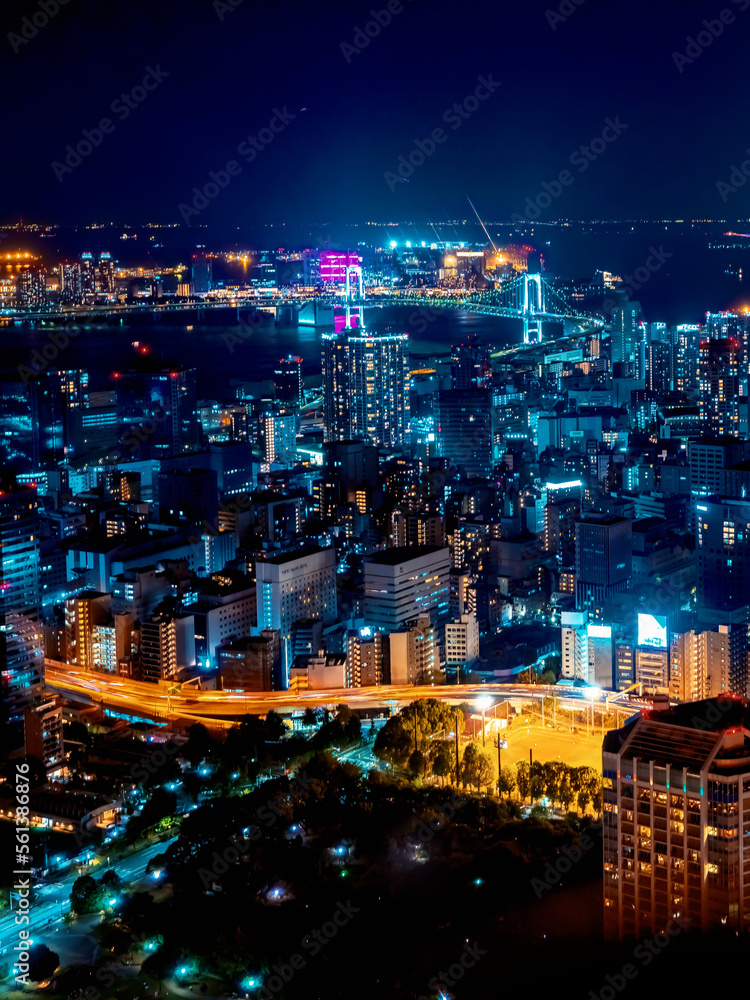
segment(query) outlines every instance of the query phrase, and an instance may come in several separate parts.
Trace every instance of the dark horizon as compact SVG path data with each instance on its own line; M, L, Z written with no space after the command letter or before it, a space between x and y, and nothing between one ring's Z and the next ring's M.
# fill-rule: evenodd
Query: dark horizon
M488 219L512 218L551 186L554 194L540 218L741 218L750 214L743 167L747 143L736 132L741 109L734 68L742 62L748 0L727 0L726 15L697 1L616 0L606 6L532 1L509 9L478 0L460 6L409 0L351 5L333 1L312 11L295 1L284 8L284 17L241 0L207 2L186 10L170 0L156 7L114 1L105 8L86 0L40 3L11 1L3 6L2 42L7 50L0 74L13 99L6 108L6 134L24 137L6 150L6 204L0 215L69 224L85 218L252 225L288 220L471 218L466 195ZM195 199L213 179L228 182L193 216ZM573 176L555 192L564 170Z

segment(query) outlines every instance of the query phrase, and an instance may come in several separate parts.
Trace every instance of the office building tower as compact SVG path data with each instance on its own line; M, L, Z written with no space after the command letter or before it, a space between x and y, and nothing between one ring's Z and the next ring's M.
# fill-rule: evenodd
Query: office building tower
M197 414L196 370L192 368L132 370L126 373L115 373L118 417L122 440L133 441L130 458L159 458L197 450L200 443L200 426Z
M450 551L448 547L426 546L393 548L367 556L364 561L364 618L367 626L389 632L397 629L428 612L434 625L443 625L447 621L449 609L450 569Z
M675 375L675 389L680 393L685 393L698 388L698 376L700 345L703 332L700 326L693 324L683 324L675 328L676 348Z
M740 391L742 377L742 347L739 341L732 339L710 339L700 341L699 354L699 408L701 431L704 436L739 436L740 426Z
M699 615L705 620L713 613L719 613L719 621L726 621L726 613L742 608L750 603L750 501L712 497L696 502L697 602Z
M358 630L352 630L348 632L347 645L347 669L346 686L354 688L382 685L383 679L383 637L381 633L368 627Z
M373 334L357 328L322 336L322 354L324 409L324 428L326 441L361 439L381 448L394 448L403 445L409 426L408 334Z
M445 630L445 646L446 652L445 659L448 676L451 672L452 666L458 678L458 668L471 669L479 659L479 628L476 614L469 612L461 615L457 620L446 623Z
M748 324L749 318L747 314L739 314L725 311L717 313L707 312L705 326L708 339L728 339L737 341L741 345L742 353L742 365L743 375L747 376L749 355L748 332Z
M190 470L174 469L163 470L159 472L157 481L159 521L163 524L186 524L216 526L218 521L218 508L219 496L216 471L212 469L191 468Z
M37 519L37 494L35 488L7 480L0 480L0 627L0 721L5 745L21 743L23 718L26 709L40 702L44 680L44 657L42 627L40 619L40 570Z
M60 298L63 303L80 304L83 302L83 286L81 264L77 263L62 263L60 266Z
M649 938L672 927L675 920L699 932L722 928L742 934L750 923L750 885L744 873L750 868L750 823L747 816L747 797L750 786L750 738L747 703L738 699L718 698L684 704L634 717L624 728L606 733L603 746L603 823L604 928L607 939Z
M31 415L32 439L32 460L35 470L63 463L73 445L78 417L88 404L88 372L80 369L62 370L51 369L30 377L27 382Z
M335 620L337 615L336 570L336 556L334 548L309 547L257 561L255 566L257 590L257 622L260 629L272 628L280 632L283 651L283 670L287 671L291 662L290 640L294 623L305 618L320 618L325 624Z
M326 519L335 520L336 508L354 503L363 514L371 508L374 494L379 484L378 448L363 441L340 440L327 442L323 447L323 460L324 468L320 494L321 515Z
M197 295L204 295L213 289L213 264L211 260L194 258L191 264L191 281L193 293Z
M93 298L96 288L96 266L92 252L83 252L80 257L80 263L82 287L84 298Z
M638 349L643 337L640 325L642 321L642 310L639 301L629 301L623 292L616 293L617 302L612 309L611 317L612 363L637 361Z
M452 388L461 390L489 388L491 381L492 375L490 346L479 344L475 338L466 343L454 348L451 357Z
M435 408L436 430L439 453L466 476L484 478L490 477L494 464L494 443L492 393L489 389L473 389L463 390L455 389L437 392Z
M24 266L17 277L16 282L15 305L20 308L37 309L45 307L48 301L47 288L47 276L46 269L38 263L34 263Z
M358 253L350 251L339 251L323 250L318 253L318 271L319 281L323 284L344 287L347 279L347 270L352 267L359 267L361 260Z
M54 772L61 769L65 761L63 734L62 704L53 696L45 700L39 704L26 709L24 715L24 733L25 753L41 762L47 772Z
M724 470L743 461L750 456L750 443L735 437L709 437L688 440L688 449L690 472L690 487L692 496L707 496L721 493Z
M95 282L95 291L101 294L111 296L116 291L115 279L114 262L109 252L103 252L99 254L94 278Z
M629 589L632 572L632 521L619 517L608 517L603 519L581 521L576 523L576 606L578 610L601 608L606 600L616 593Z
M672 387L671 383L672 375L672 356L673 352L671 344L659 341L652 341L646 347L646 369L645 388L661 396L666 395Z
M248 636L223 644L217 648L217 663L222 689L226 691L272 691L280 672L282 646L280 633L273 629L264 629L256 636Z
M273 463L289 466L295 465L297 450L297 433L299 419L297 409L267 411L260 416L261 434L265 462L269 465Z
M274 372L274 383L276 399L281 402L301 406L304 402L304 396L302 372L303 358L296 356L290 355L279 361Z

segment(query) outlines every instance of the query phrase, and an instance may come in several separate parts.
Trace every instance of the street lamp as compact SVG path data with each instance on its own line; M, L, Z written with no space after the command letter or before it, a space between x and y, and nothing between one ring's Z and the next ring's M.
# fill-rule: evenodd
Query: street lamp
M485 730L485 714L486 710L492 703L493 699L489 696L483 696L476 700L476 707L482 710L482 741L483 749L486 745Z

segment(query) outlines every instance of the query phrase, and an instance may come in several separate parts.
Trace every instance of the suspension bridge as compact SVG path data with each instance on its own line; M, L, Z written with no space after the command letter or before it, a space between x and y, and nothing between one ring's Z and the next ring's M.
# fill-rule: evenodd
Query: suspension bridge
M545 277L537 274L525 274L504 282L497 288L481 291L436 288L370 289L365 293L361 268L353 264L347 269L345 289L338 293L309 294L292 290L266 293L255 290L246 293L216 294L209 298L176 302L111 303L38 309L0 309L0 324L35 324L108 321L122 321L140 316L147 316L155 320L177 314L197 323L212 313L226 313L226 321L242 322L242 313L268 312L279 322L317 327L341 327L362 326L366 309L407 306L418 310L424 318L430 318L433 310L463 310L476 314L519 320L523 326L523 345L533 345L545 342L544 327L549 324L563 324L567 335L579 335L601 329L604 324L603 318L576 311Z

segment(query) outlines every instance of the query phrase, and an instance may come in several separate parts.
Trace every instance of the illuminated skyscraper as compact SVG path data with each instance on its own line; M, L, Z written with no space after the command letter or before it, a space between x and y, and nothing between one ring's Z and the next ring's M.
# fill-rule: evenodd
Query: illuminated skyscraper
M739 436L740 388L741 379L747 377L743 371L741 342L736 339L710 339L701 341L699 352L699 406L701 430L705 436Z
M44 678L44 659L42 629L39 613L40 583L39 541L37 531L37 496L35 487L2 481L0 489L0 718L5 742L20 742L24 711L40 701Z
M489 477L493 467L494 441L494 413L491 390L472 388L439 391L436 395L436 433L440 455L448 459L450 463L466 475L477 477Z
M322 365L323 373L325 435L327 441L361 439L383 448L394 448L403 444L409 424L408 334L372 334L359 328L323 335Z
M274 382L276 398L282 402L301 406L304 401L302 371L303 358L290 355L279 361L274 373Z
M196 449L200 441L200 426L197 413L196 369L191 368L132 371L115 374L117 390L117 414L123 440L130 431L133 457L145 458L175 455Z
M632 574L632 521L623 518L610 517L599 520L579 521L576 526L576 610L600 608L606 600L616 593L629 588Z

